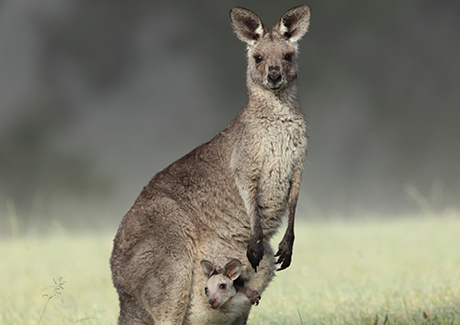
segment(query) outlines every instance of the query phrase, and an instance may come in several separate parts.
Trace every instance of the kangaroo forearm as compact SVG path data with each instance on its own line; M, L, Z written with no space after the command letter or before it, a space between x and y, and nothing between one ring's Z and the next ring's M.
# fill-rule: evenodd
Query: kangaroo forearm
M298 168L294 175L292 180L291 187L289 195L288 210L288 223L286 231L286 235L291 236L293 242L294 234L294 228L295 214L297 206L298 198L300 190L301 180L301 168Z
M261 297L258 292L245 287L242 287L235 285L235 289L239 292L243 294L248 298L252 305L253 304L258 305L261 298Z

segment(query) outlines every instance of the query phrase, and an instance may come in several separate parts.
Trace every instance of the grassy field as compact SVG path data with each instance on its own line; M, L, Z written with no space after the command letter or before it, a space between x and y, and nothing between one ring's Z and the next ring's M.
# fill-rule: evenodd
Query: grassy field
M449 217L429 218L408 218L388 220L340 221L299 223L296 228L296 238L293 263L289 269L280 272L262 297L260 305L253 308L249 324L460 324L460 215L453 215ZM108 261L111 249L113 234L100 235L74 235L63 233L48 238L20 238L0 241L0 324L83 324L115 324L118 311L117 297L111 283Z

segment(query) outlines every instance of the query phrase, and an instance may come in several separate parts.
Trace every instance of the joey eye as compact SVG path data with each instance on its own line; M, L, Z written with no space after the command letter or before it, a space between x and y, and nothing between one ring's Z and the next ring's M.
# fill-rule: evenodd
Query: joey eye
M207 296L208 291L208 287L205 287L205 293Z
M259 62L263 61L263 59L261 55L255 55L254 58L256 63L261 63Z
M292 62L293 57L292 54L289 53L284 55L284 60L288 62Z
M221 289L226 289L226 284L220 284L219 287Z

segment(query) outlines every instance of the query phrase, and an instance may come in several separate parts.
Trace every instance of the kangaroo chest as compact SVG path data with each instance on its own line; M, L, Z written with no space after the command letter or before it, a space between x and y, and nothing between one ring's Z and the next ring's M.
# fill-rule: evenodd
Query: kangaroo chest
M259 206L260 213L267 219L275 219L278 223L281 217L287 209L287 204L293 173L298 169L302 167L306 151L307 142L305 130L305 123L302 116L282 116L272 120L267 120L263 128L259 133L260 139L260 167L257 202Z

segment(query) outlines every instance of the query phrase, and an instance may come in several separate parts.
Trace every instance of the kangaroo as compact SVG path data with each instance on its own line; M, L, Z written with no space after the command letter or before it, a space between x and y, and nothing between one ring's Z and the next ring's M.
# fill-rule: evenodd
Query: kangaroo
M247 298L253 304L258 305L261 297L257 292L244 287L244 281L238 284L234 281L238 279L241 273L241 269L242 265L240 261L233 259L226 264L221 272L218 272L213 264L206 260L202 260L201 263L204 275L207 279L205 290L205 294L209 299L209 304L211 308L218 308L224 306L236 306L233 308L239 308L238 304ZM226 304L231 301L231 304Z
M247 44L248 67L246 77L248 101L232 123L210 141L196 148L154 176L122 220L116 235L110 261L113 282L119 296L120 310L118 324L246 324L252 305L248 298L237 309L209 308L208 299L203 291L206 282L199 262L205 259L213 260L217 268L223 268L228 260L234 258L241 261L241 278L250 290L262 293L273 278L277 263L280 270L287 268L291 262L294 237L294 219L307 143L305 121L296 99L298 69L297 44L308 29L311 9L304 5L287 10L271 30L264 26L258 16L252 11L237 6L229 12L232 26L238 38ZM287 228L275 255L269 241L278 230L285 215L289 218Z

